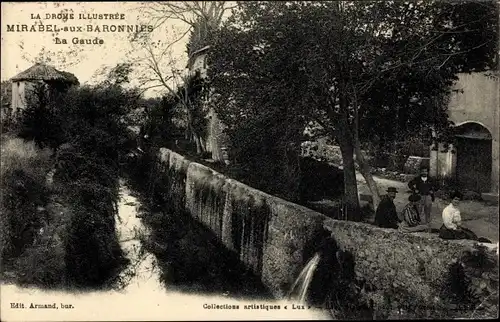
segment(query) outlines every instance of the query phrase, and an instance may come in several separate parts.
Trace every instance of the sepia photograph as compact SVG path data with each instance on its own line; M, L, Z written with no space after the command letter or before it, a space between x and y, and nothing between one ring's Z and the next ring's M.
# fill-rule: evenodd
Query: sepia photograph
M340 1L233 1L1 2L0 235L0 321L378 320L449 319L496 319L499 311L499 214L500 0L374 0Z

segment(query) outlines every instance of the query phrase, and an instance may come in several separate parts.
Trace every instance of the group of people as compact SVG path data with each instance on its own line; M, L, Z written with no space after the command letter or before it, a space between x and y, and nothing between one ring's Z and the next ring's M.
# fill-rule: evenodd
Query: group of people
M402 232L431 232L431 212L433 203L435 200L435 186L429 177L427 168L421 168L420 175L409 181L408 186L412 192L408 198L408 202L400 214L397 211L394 202L395 197L398 192L396 188L390 186L387 190L387 194L383 196L381 201L376 210L375 219L375 225L384 228L390 228L397 229ZM444 239L468 239L486 242L491 242L484 238L480 238L473 232L469 229L463 226L458 206L463 197L460 192L453 192L450 197L450 204L442 211L442 224L439 230L439 236Z

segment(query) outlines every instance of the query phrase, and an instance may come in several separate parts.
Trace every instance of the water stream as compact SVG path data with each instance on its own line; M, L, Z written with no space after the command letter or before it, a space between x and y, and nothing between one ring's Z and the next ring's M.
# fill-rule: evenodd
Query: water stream
M218 291L208 294L181 291L181 288L166 284L162 280L162 269L161 260L142 246L141 241L144 237L152 233L137 216L140 203L126 186L122 181L119 206L119 217L116 224L120 243L131 264L121 272L115 289L103 291L57 291L31 287L22 287L12 284L1 284L1 321L87 321L98 320L102 321L161 320L250 320L331 319L325 312L312 309L295 309L291 307L299 302L287 302L255 297L250 298L240 297L233 297L229 294ZM30 304L56 304L57 309L29 309ZM224 276L234 274L221 269L216 280L209 287L224 281ZM248 287L244 279L235 279L231 287L243 289ZM12 303L24 304L24 309L14 309ZM303 274L305 283L310 279L312 272ZM307 286L298 288L306 292ZM313 270L314 262L307 270Z
M160 281L160 270L155 256L144 249L141 244L141 238L150 234L150 230L146 226L142 224L141 219L137 215L140 204L136 197L132 196L128 187L122 181L121 188L121 198L118 210L119 216L117 226L117 233L120 244L127 257L130 261L130 265L126 269L122 271L118 280L118 287L121 287L123 292L130 293L136 292L140 289L147 289L154 292L164 292L165 288Z
M319 253L316 253L308 262L303 269L293 284L287 297L291 300L297 301L302 304L306 304L307 297L309 288L313 278L315 272L321 257Z

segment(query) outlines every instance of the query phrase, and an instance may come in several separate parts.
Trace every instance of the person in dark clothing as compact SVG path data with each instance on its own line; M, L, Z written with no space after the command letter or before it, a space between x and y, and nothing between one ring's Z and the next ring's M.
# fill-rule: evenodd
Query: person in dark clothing
M399 221L397 213L396 208L393 201L395 198L397 193L397 189L393 187L389 187L387 190L387 195L383 196L376 210L375 219L375 225L384 228L390 228L397 229Z
M408 187L409 187L413 194L417 194L421 196L420 203L420 208L419 213L423 215L423 223L430 226L431 220L432 205L435 199L434 193L435 191L435 186L432 180L428 176L428 170L425 166L420 169L420 175L414 178L408 183Z

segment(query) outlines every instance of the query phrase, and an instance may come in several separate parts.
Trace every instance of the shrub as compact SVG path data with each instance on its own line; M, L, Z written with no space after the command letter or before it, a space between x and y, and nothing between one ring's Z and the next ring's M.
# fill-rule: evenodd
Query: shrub
M335 199L339 197L343 194L343 171L325 162L318 161L310 157L305 157L300 160L301 173L300 180L300 193L302 202L320 200L325 198L330 199Z
M119 189L120 161L123 160L131 145L126 124L123 120L134 107L139 97L135 91L128 91L118 86L95 86L76 89L58 103L64 108L62 114L65 120L65 132L69 142L58 149L56 156L58 166L54 179L56 183L65 186L64 197L73 206L68 225L68 238L64 241L66 269L69 281L77 285L86 286L97 286L109 280L124 262L124 255L120 247L115 229L115 217L117 213L117 202L119 198Z
M50 225L46 225L37 237L33 246L28 248L15 262L15 270L17 273L17 280L22 284L32 284L45 287L54 287L66 285L66 273L64 241L66 237L66 226L64 218L60 216L52 220ZM58 214L52 213L53 216Z
M35 233L42 224L42 218L36 208L45 205L50 192L45 183L45 177L51 166L50 151L36 149L34 142L26 142L18 138L8 138L2 141L1 166L0 174L2 182L2 200L0 217L1 223L1 255L3 260L8 260L21 254L25 248L33 243Z
M89 211L83 207L76 207L68 226L68 237L65 243L65 252L66 272L70 281L75 284L81 286L98 286L105 282L112 277L122 262L123 255L115 233L114 226L109 218L105 218L101 213L93 211Z
M1 171L3 201L1 205L1 223L2 251L3 269L10 270L16 281L22 284L32 284L45 287L55 287L65 284L65 265L64 256L65 252L63 242L66 237L65 229L68 209L52 199L53 190L46 186L46 174L51 168L53 163L50 157L50 151L38 149L33 141L27 142L19 138L7 136L2 140Z
M46 147L55 148L64 141L64 137L59 125L63 121L58 118L58 114L49 107L35 106L28 106L22 113L17 123L17 130L19 137L29 140L33 140L37 145L37 146L42 148Z

